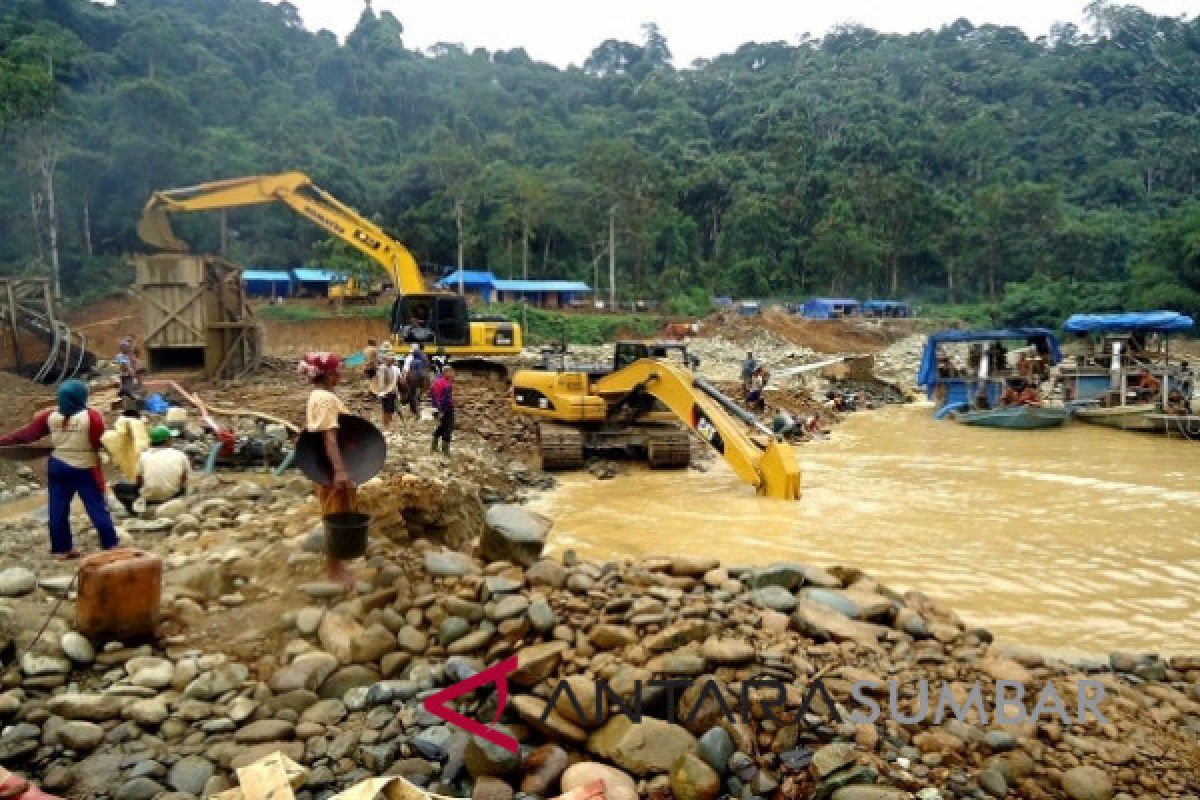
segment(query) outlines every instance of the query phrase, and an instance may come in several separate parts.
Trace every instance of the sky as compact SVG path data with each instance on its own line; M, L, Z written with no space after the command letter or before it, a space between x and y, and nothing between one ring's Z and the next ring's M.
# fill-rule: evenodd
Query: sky
M371 0L376 11L392 11L404 26L406 47L423 49L439 42L461 43L469 49L482 46L489 50L524 48L532 58L562 67L582 64L594 47L609 37L640 43L643 23L654 22L666 37L677 67L687 66L696 58L712 58L750 41L795 41L806 33L818 38L837 25L851 21L885 32L901 33L939 27L963 16L978 26L987 23L1020 26L1031 38L1048 33L1054 23L1068 20L1087 30L1083 12L1088 0L774 0L603 0L599 2L561 0ZM352 30L363 8L362 0L291 0L310 29L327 28L342 36ZM1127 0L1123 4L1138 5L1152 13L1169 16L1195 15L1200 5L1196 0Z

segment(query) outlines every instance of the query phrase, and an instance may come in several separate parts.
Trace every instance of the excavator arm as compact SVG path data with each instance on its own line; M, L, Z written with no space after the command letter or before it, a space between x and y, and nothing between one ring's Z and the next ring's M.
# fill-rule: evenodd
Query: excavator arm
M800 469L792 448L763 429L765 445L758 442L747 433L742 423L758 425L752 418L735 419L736 407L725 397L690 373L667 362L645 357L598 380L592 386L592 391L603 397L610 407L635 391L644 392L659 400L683 423L696 432L728 462L741 479L754 486L759 494L777 498L794 500L800 497Z
M409 251L380 228L315 184L303 173L291 172L277 175L245 177L155 192L145 206L138 227L138 234L147 244L168 252L188 252L187 244L175 236L167 216L172 213L214 210L280 202L355 248L382 266L402 295L424 294L428 291L415 260Z

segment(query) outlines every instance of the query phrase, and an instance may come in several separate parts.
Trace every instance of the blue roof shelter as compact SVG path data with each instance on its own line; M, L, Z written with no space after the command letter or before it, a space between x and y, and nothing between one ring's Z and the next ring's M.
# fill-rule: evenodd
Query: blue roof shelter
M1146 312L1111 313L1107 314L1076 314L1068 318L1063 327L1064 331L1077 334L1106 332L1123 333L1141 332L1154 333L1169 333L1189 330L1194 327L1194 321L1191 317L1172 311L1150 311Z
M906 303L897 301L879 300L868 300L861 305L861 312L865 317L888 318L906 318L911 316L911 307Z
M344 280L345 275L333 271L320 268L305 268L291 268L295 290L298 294L313 296L328 296L330 284Z
M291 295L293 290L293 279L291 273L286 270L260 269L244 269L241 274L246 295L252 297L287 297Z
M940 369L939 360L940 348L943 344L958 343L999 343L1017 341L1033 346L1052 365L1059 363L1063 357L1057 340L1052 331L1045 328L1010 328L982 330L947 330L931 334L928 338L923 353L916 383L924 388L929 399L940 401L939 416L946 411L970 403L972 396L980 390L980 382L976 374L946 374ZM994 404L998 401L1004 377L998 370L988 378L984 385L989 403Z
M860 302L852 298L842 298L814 297L804 303L802 309L803 317L810 319L834 319L853 315L859 312Z
M487 271L463 270L461 276L464 292L478 295L485 302L526 302L539 307L566 307L582 304L584 296L594 291L586 283L579 281L555 280L509 280L496 278L493 273ZM435 288L453 291L458 291L461 272L455 270L438 281Z
M464 270L454 270L447 274L435 284L436 288L454 291L459 289L460 277L464 292L478 294L484 303L490 303L493 299L495 288L495 277L490 271Z

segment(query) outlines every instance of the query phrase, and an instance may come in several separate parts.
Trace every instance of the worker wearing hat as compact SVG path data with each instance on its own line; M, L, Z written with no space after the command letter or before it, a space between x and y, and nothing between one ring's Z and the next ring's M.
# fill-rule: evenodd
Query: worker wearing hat
M171 446L172 432L167 426L155 425L149 432L150 446L140 455L137 468L136 481L141 496L147 503L156 504L186 494L191 471L190 463L186 454Z

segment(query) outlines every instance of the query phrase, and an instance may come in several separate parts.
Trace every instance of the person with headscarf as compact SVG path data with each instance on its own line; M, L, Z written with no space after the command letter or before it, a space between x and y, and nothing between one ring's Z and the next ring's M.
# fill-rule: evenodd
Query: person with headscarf
M306 409L306 430L322 434L325 452L333 469L332 485L313 484L322 515L357 511L356 488L344 467L338 442L339 415L350 412L333 390L340 381L341 359L335 354L324 352L311 352L304 356L298 367L299 372L307 378L314 387L308 398ZM338 581L349 587L353 586L354 578L341 561L327 555L327 571L330 579Z
M98 454L105 425L103 417L99 411L88 406L88 386L80 380L69 380L60 385L57 394L57 407L39 412L30 424L0 438L0 445L29 444L49 435L54 447L47 466L48 518L52 554L62 559L77 558L81 554L74 548L70 520L70 508L75 495L79 496L97 533L103 550L117 547L118 537L105 499L105 483Z

